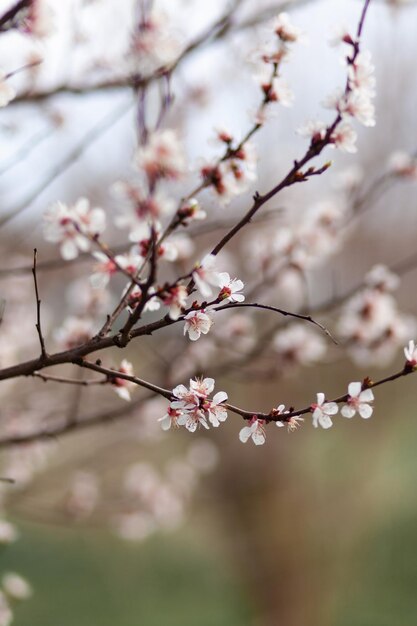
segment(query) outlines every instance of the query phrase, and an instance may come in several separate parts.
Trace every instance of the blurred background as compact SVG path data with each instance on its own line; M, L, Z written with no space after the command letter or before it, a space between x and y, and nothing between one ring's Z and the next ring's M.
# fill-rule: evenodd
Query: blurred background
M15 626L169 625L174 626L409 626L417 622L417 540L415 380L409 377L379 389L372 419L339 420L330 431L312 430L310 422L291 436L270 426L265 446L241 445L237 435L242 425L233 417L217 432L161 431L157 420L166 411L166 402L135 397L127 409L111 390L62 388L36 380L7 382L1 392L1 438L32 432L35 425L58 436L3 449L1 475L16 482L2 485L3 510L19 529L20 540L1 547L1 571L17 571L30 581L35 594L15 611ZM15 31L0 36L1 65L6 73L39 59L42 63L12 77L18 96L0 116L1 271L0 296L6 303L0 334L0 363L2 367L36 355L35 310L30 269L33 247L38 248L44 321L51 346L64 316L88 308L103 316L103 303L91 303L88 286L89 259L62 269L56 249L42 239L41 213L53 201L73 202L82 195L113 213L117 203L110 190L115 181L132 175L131 157L136 145L136 97L124 79L130 72L126 55L139 4L131 0L62 0L49 2L54 26L49 36L34 38ZM371 0L363 46L372 52L377 78L376 127L359 130L358 155L326 153L334 165L325 175L287 191L270 203L280 225L300 222L307 206L329 199L336 205L365 198L364 207L353 213L339 245L320 264L271 287L266 300L277 306L318 309L319 319L338 335L338 314L324 306L362 284L366 273L378 262L398 270L402 280L395 297L409 329L417 313L415 244L417 232L416 180L393 179L377 187L393 151L416 152L417 4ZM359 0L295 0L291 2L240 0L230 28L218 30L180 63L171 82L175 98L164 125L180 129L192 172L187 182L172 189L177 198L198 179L198 167L220 153L213 141L214 129L225 127L238 138L245 133L260 96L253 78L256 54L266 39L268 18L285 9L306 35L283 68L296 97L293 108L279 110L256 137L259 177L252 190L267 191L284 175L293 159L305 152L306 141L295 132L308 118L330 118L320 103L345 80L340 51L327 44L334 24L355 30L362 4ZM216 376L216 390L226 389L233 404L264 411L280 404L306 406L319 390L333 397L345 392L348 382L402 369L404 337L385 355L372 359L332 346L318 363L284 372L285 362L270 352L251 369L234 357L251 350L237 321L226 344L216 351L205 337L206 352L193 353L176 331L164 331L159 339L144 338L126 351L138 374L171 387L200 372ZM155 0L168 17L169 31L183 46L198 39L232 7L225 0ZM257 231L243 232L224 259L250 287L257 270L252 257ZM249 202L250 193L222 209L214 196L204 191L202 204L220 229L240 215ZM193 260L206 251L217 234L207 230L193 234ZM71 432L71 421L86 422L104 415L103 423ZM115 229L107 235L112 246L125 243L124 233ZM158 86L149 95L150 117L158 104ZM116 281L108 298L116 300L124 285ZM258 333L273 321L253 318ZM261 223L258 240L269 245ZM1 0L2 13L12 4ZM219 328L218 342L227 341Z

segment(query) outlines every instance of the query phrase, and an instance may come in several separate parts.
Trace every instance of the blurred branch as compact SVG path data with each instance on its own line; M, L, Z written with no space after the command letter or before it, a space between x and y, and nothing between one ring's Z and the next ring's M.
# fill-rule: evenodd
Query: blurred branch
M30 90L21 93L9 104L9 108L15 104L22 102L40 102L60 94L81 95L101 91L116 91L122 89L132 88L137 89L145 87L151 83L173 72L182 62L196 51L209 44L223 40L228 34L250 29L274 17L279 11L296 9L315 0L304 0L280 2L275 5L248 18L239 23L235 19L235 15L241 3L236 0L227 11L196 38L190 42L170 67L162 68L148 76L143 77L132 75L85 85L73 85L65 84L49 89L36 91Z
M57 164L35 188L14 208L10 210L0 217L0 228L27 210L38 197L42 193L63 173L75 162L79 159L95 140L99 137L113 125L131 108L132 104L130 100L128 102L124 101L122 105L116 108L83 136L82 140L73 148L61 162Z
M32 4L34 0L19 0L16 4L6 11L0 18L0 33L6 32L18 26L19 15L24 9L29 8Z
M0 448L5 448L15 446L24 445L38 441L51 441L61 436L69 434L76 431L85 430L96 426L108 424L128 417L135 411L141 407L155 395L150 394L117 408L106 411L101 411L86 417L80 417L75 421L65 421L59 424L31 432L27 434L6 436L0 439Z

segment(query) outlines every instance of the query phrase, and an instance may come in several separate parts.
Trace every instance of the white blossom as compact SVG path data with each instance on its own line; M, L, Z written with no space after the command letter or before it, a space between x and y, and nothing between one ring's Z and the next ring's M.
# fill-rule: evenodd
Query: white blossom
M169 307L169 315L171 319L176 320L181 316L182 310L186 305L187 301L188 293L186 286L182 285L176 285L162 295L161 299L164 304Z
M337 148L344 152L351 153L355 153L357 150L356 144L357 136L356 132L348 122L341 122L335 129L332 133L330 138L331 142L330 146Z
M100 208L91 208L89 201L85 198L80 198L74 205L68 206L60 202L55 203L44 212L44 235L46 240L55 243L59 243L62 257L66 260L71 260L78 256L79 251L88 251L90 247L90 238L94 238L103 232L105 228L105 212Z
M14 572L8 572L3 575L2 580L2 584L3 590L10 598L18 600L24 600L29 598L33 593L32 589L30 585L23 577L18 574Z
M220 423L226 421L228 416L226 407L223 406L223 404L228 398L227 392L217 392L211 401L207 401L204 403L204 407L207 412L209 421L214 427L218 427Z
M226 302L235 302L240 303L245 300L245 296L239 292L244 288L244 284L241 280L237 279L231 279L229 273L223 272L218 275L218 285L221 289L218 298Z
M115 389L115 391L119 397L127 401L131 401L130 389L135 388L135 383L123 378L119 378L116 376L111 382ZM127 359L123 359L118 370L117 371L125 375L134 376L133 366Z
M207 298L213 295L213 291L212 286L219 287L219 273L216 267L216 257L211 254L205 256L198 267L193 271L192 277L196 286L204 298Z
M249 421L250 426L243 427L239 433L239 438L242 443L246 443L250 437L256 446L264 444L266 440L265 427L264 429L265 420L259 419L255 416Z
M288 14L283 12L277 16L273 22L272 26L274 31L283 42L288 43L293 43L299 41L302 36L302 31L291 23L290 18Z
M203 311L192 311L185 316L184 334L188 333L190 340L195 341L199 339L202 334L207 334L211 327L213 322L210 316L202 310Z
M404 353L407 363L411 365L413 368L417 363L417 347L414 341L410 340L408 344L409 345L404 348Z
M351 382L348 387L348 396L347 403L342 407L341 412L342 415L347 418L351 418L358 412L361 417L365 419L370 418L373 412L373 408L370 403L374 400L374 395L371 389L366 389L362 390L362 384L359 382Z
M388 163L388 167L391 172L395 175L400 177L407 178L413 181L417 181L417 158L413 155L411 155L403 151L398 150L392 153L389 158Z
M10 522L4 519L0 519L0 544L6 544L11 543L17 540L19 536L19 533L16 527Z
M186 164L183 149L176 132L170 129L156 131L151 134L146 145L139 148L136 154L135 160L137 167L145 172L149 180L153 183L162 178L176 180L184 174L186 169Z
M182 45L178 37L173 34L168 17L165 13L153 9L143 22L139 26L132 39L130 50L130 58L132 67L132 71L148 75L162 68L168 67L174 62L181 52Z
M313 426L317 428L319 424L323 429L327 429L331 427L333 423L331 417L338 413L338 407L337 403L333 402L326 402L324 393L317 393L317 403L311 405L312 412Z

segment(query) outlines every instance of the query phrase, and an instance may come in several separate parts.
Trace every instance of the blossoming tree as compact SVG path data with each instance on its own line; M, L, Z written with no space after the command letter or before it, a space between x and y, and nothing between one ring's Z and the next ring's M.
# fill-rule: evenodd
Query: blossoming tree
M0 438L0 446L11 452L3 475L25 485L52 452L49 440L136 414L154 434L155 426L175 438L177 428L201 435L176 473L182 488L175 486L175 471L161 478L151 466L141 462L128 468L124 487L138 505L112 514L112 523L125 538L143 538L158 527L177 522L194 485L188 473L203 474L215 465L216 448L202 437L205 430L216 429L216 438L232 415L240 442L264 445L267 438L280 437L274 426L293 432L311 417L313 427L330 428L338 418L372 417L378 387L413 373L417 366L414 319L401 313L393 294L398 284L398 274L381 264L372 267L358 286L315 306L305 307L306 273L325 264L344 244L357 216L386 186L398 181L417 180L417 160L401 151L391 155L385 171L369 183L350 170L342 182L339 204L324 200L311 206L295 224L274 210L271 202L287 189L306 185L318 177L332 177L329 150L356 154L357 125L363 125L371 137L375 123L375 81L371 53L362 46L367 19L372 20L371 0L359 3L357 25L337 29L329 42L344 54L338 89L323 101L328 121L309 119L298 130L304 146L269 188L257 188L257 173L264 163L257 155L256 136L267 131L271 116L292 105L295 97L287 82L293 50L306 38L278 1L273 7L274 17L268 22L269 12L239 18L242 2L235 2L198 37L187 43L170 30L169 20L150 2L138 3L124 51L122 76L111 70L102 82L44 88L36 85L36 72L41 60L30 58L22 68L4 68L0 78L0 106L12 108L20 101L45 101L58 92L81 93L96 89L130 88L134 96L137 143L131 158L132 170L124 179L112 182L108 209L98 207L85 195L72 202L58 200L45 208L42 219L44 240L55 246L61 258L45 262L42 244L34 252L30 267L10 264L1 270L19 292L19 274L32 274L32 293L16 294L4 289L1 334L6 347L0 356L3 414L8 423ZM184 138L170 115L182 93L175 76L180 65L199 48L238 30L254 28L257 22L263 23L262 44L255 49L255 88L259 102L241 136L223 129L215 130L215 157L195 166L187 158ZM215 381L231 372L264 378L316 363L342 352L370 370L362 380L354 380L346 370L346 385L335 398L326 388L326 381L308 405L301 407L296 396L286 407L278 396L273 407L247 407L230 389L220 391ZM0 32L18 31L21 37L48 38L55 28L51 4L40 0L20 0L0 17ZM96 476L78 471L67 494L66 509L75 518L89 517L99 497ZM68 287L71 313L55 302L43 276L48 267L70 272L82 268L84 280ZM7 401L16 391L16 383L32 390L44 382L42 401L27 421L16 419ZM0 600L0 624L8 624L11 616L8 597L27 597L31 589L15 574L6 575ZM375 377L373 367L389 363L403 348L405 357L401 369L382 378ZM87 388L100 408L94 414L80 415L80 393ZM109 410L100 399L109 387L121 401ZM0 215L0 224L4 226L26 209L27 202L14 211ZM4 520L3 542L15 539L14 529ZM25 87L14 87L16 73L35 82ZM228 208L235 198L242 197L239 210L231 213ZM26 331L28 306L37 316ZM69 387L76 391L68 403L62 396ZM47 402L60 406L49 415ZM69 164L64 162L52 178ZM70 161L84 149L79 146Z

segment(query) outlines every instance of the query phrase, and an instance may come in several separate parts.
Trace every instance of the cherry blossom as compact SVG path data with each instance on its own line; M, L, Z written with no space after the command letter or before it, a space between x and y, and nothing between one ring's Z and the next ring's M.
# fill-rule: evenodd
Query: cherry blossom
M356 144L357 136L356 132L348 122L341 122L335 129L332 133L330 137L331 142L330 146L337 148L344 152L351 153L355 153L357 150Z
M239 292L244 288L244 284L241 280L237 279L231 279L229 274L227 272L223 272L218 275L218 285L221 289L218 298L223 301L228 302L236 302L240 303L245 300L245 296Z
M413 181L417 181L417 161L416 157L407 153L399 150L392 153L388 161L388 167L391 172L395 175L400 177L407 178Z
M176 180L180 178L185 172L186 164L182 146L175 131L168 129L152 133L146 145L138 149L135 159L136 166L141 170L145 172L151 184L162 178Z
M165 305L169 307L169 314L170 318L174 320L178 319L182 312L182 309L186 306L188 295L188 291L185 285L176 285L165 292L160 296L162 301Z
M66 318L62 326L54 332L54 336L58 344L59 344L66 349L70 349L80 345L86 342L94 335L95 329L92 320L71 316Z
M43 38L52 34L55 23L53 10L46 0L32 0L29 6L27 15L24 20L23 25L24 31L33 36L39 38Z
M207 429L209 428L208 420L213 426L217 427L227 419L227 411L223 404L227 398L226 392L217 392L213 398L209 400L209 395L213 392L215 383L214 379L210 378L197 378L191 379L189 389L184 385L179 385L173 389L172 394L175 399L171 401L167 414L160 419L163 430L168 430L173 422L176 426L183 426L191 432L195 431L199 425Z
M257 77L257 81L260 85L265 96L266 102L275 102L280 104L285 107L292 107L294 100L294 94L285 80L279 77L271 77L269 66L264 65L261 72Z
M99 208L91 208L89 201L85 198L80 198L73 206L67 206L61 202L57 202L46 210L44 214L44 235L46 240L55 243L59 243L62 257L66 260L71 260L78 256L79 251L88 251L90 247L90 239L95 237L103 232L105 228L105 214L103 210Z
M410 366L415 367L417 364L417 347L414 341L410 340L407 347L404 348L404 354L407 362Z
M211 401L206 401L203 406L207 413L209 421L214 427L218 427L220 423L226 421L228 416L226 407L222 405L228 398L227 392L217 392Z
M115 389L115 391L119 397L127 401L131 401L130 389L135 388L135 383L132 382L123 378L119 378L116 376L111 382ZM118 370L117 371L125 375L134 376L133 366L127 359L123 359Z
M349 85L352 90L360 90L367 93L370 97L374 95L376 81L374 75L374 66L371 60L371 54L369 51L365 51L358 54L353 65L351 63L348 67Z
M0 70L0 107L5 107L9 102L13 100L16 95L16 92L12 86L8 83L6 75L4 71Z
M212 286L219 287L219 273L216 267L216 256L209 254L203 258L200 264L194 271L192 274L193 279L197 288L203 297L207 298L213 295L213 291Z
M206 219L207 215L206 211L202 209L197 199L195 198L191 198L181 206L178 211L178 216L181 220L184 225L188 225L189 222L196 221L201 221Z
M214 166L210 165L204 166L201 170L201 174L207 186L211 186L216 192L222 204L228 204L232 198L246 191L251 183L257 179L257 157L255 147L248 141L236 150L229 148L229 152L228 157L224 159L218 164Z
M173 35L168 19L167 15L163 12L153 9L142 21L133 36L130 49L130 58L132 66L132 70L136 72L150 74L161 68L170 66L180 54L182 46L178 38Z
M0 626L10 626L13 620L13 614L11 609L9 605L5 594L0 590Z
M300 136L306 137L311 139L313 143L323 140L326 134L327 128L325 123L319 120L309 120L306 124L298 129L297 132Z
M127 200L120 213L115 219L115 223L119 228L129 228L129 239L132 241L137 241L144 237L149 230L148 225L148 221L158 220L165 216L173 213L176 203L161 190L157 189L150 195L146 189L140 186L135 186L129 183L121 181L113 185L113 189L116 194Z
M326 343L322 337L318 333L311 329L300 323L294 323L287 328L281 331L276 334L273 341L273 347L283 361L285 365L300 365L307 366L317 362L325 355L327 348Z
M331 34L328 40L330 46L335 46L333 47L339 46L342 42L349 45L353 45L353 39L349 33L349 29L343 24L338 24L333 27Z
M378 289L385 292L391 292L396 290L400 284L400 280L397 274L394 273L384 265L378 264L373 267L365 276L364 283L370 287Z
M177 420L177 424L180 426L184 426L190 432L195 432L198 426L202 426L206 429L210 429L206 419L204 412L200 407L194 406L194 407L183 412L181 416Z
M351 382L348 387L348 396L347 403L342 407L341 412L342 415L347 418L351 418L358 412L361 417L365 419L370 418L373 412L373 408L370 403L374 400L374 395L371 389L362 389L362 384L359 382Z
M282 427L287 426L288 432L293 432L299 428L301 422L304 422L304 418L300 416L293 416L283 420L279 420L275 421L276 427ZM272 410L272 414L275 418L280 415L284 415L290 411L284 409L286 405L282 404Z
M312 413L313 425L316 429L320 425L323 429L327 429L331 427L333 423L331 417L338 413L338 407L337 403L333 402L326 402L324 393L319 392L321 393L317 393L317 403L311 405Z
M2 587L5 593L9 598L17 600L24 600L29 598L33 593L31 586L23 577L18 574L14 572L8 572L3 575L2 580Z
M111 276L119 271L120 267L133 276L135 275L142 262L142 257L134 253L134 250L128 254L122 255L116 255L113 260L101 252L92 252L93 256L100 262L94 266L93 273L90 278L93 288L98 289L104 289L108 284Z
M302 35L302 31L291 23L289 15L287 13L281 12L275 19L272 25L274 31L283 42L288 43L293 43L299 41Z
M185 316L184 334L188 333L190 340L195 341L199 339L202 334L207 334L211 327L213 322L210 316L203 310L199 311L192 311Z
M213 378L197 378L190 381L190 389L196 396L205 399L213 391L215 382Z
M7 544L12 543L19 538L19 533L15 525L8 521L4 519L0 519L0 544Z
M246 443L250 437L256 446L264 444L266 440L265 425L265 420L259 419L254 415L249 422L250 426L247 426L241 429L239 433L239 438L242 443Z
M178 427L178 417L182 416L182 411L179 409L172 408L172 406L169 406L166 414L162 417L157 420L161 423L161 428L165 431L169 430L173 426Z

